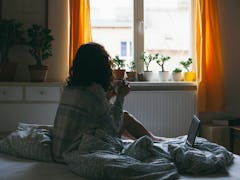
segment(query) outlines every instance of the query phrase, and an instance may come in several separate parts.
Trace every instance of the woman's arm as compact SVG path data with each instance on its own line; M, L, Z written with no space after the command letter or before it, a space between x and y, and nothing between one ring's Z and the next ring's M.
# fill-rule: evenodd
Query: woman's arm
M130 87L128 82L126 81L117 81L115 84L114 88L114 92L116 95L116 97L115 102L114 102L110 113L113 119L113 122L117 131L119 132L122 126L123 122L122 123L123 113L123 108L124 98L130 91Z

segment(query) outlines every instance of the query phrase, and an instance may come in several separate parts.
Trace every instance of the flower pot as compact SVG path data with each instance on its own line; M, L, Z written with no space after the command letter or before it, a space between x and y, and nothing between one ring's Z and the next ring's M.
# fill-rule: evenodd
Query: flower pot
M112 71L113 73L114 80L121 80L125 79L125 70L120 69L116 69Z
M143 73L139 73L138 75L137 73L137 80L140 81L145 81L144 76L144 74Z
M19 63L15 62L1 62L0 65L0 81L14 81L15 76L17 67L17 64Z
M185 72L184 75L184 81L195 81L196 79L196 73L194 72Z
M151 71L144 71L144 75L143 73L144 77L144 79L147 81L152 81L153 77L153 72Z
M136 79L136 72L134 71L125 72L127 73L127 80L130 81L135 81Z
M45 82L47 77L48 67L49 66L43 66L29 65L30 79L33 82Z
M182 73L180 72L174 72L173 71L172 76L173 81L181 81L182 79Z
M167 71L161 72L163 71L159 71L159 80L162 81L168 81L169 76L169 72Z

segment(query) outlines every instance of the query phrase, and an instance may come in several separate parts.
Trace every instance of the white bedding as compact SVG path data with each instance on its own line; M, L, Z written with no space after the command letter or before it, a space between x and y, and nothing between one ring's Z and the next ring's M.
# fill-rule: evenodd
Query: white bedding
M68 170L66 166L62 164L49 163L37 161L23 159L4 154L0 154L0 180L84 180L84 178L81 178L77 175Z
M87 180L84 178L80 177L68 170L66 166L62 164L48 163L17 158L9 155L4 154L0 154L0 180ZM240 156L235 155L233 166L232 164L229 168L229 175L224 175L218 174L199 177L200 176L185 176L181 175L179 179L193 179L200 180L214 178L212 179L225 180L223 179L230 180L236 180L240 178Z
M159 143L154 143L147 137L140 138L134 142L133 141L124 143L124 150L121 155L114 151L109 151L106 157L106 146L104 146L104 151L100 151L102 146L110 143L111 147L115 147L115 141L108 136L102 131L96 132L94 136L86 135L81 138L81 147L83 147L65 154L68 161L68 169L66 165L53 163L51 156L51 140L49 139L52 128L32 125L20 124L15 132L2 139L0 149L4 154L0 154L0 180L36 180L41 179L48 180L67 180L84 179L79 176L96 178L103 177L112 177L112 179L121 176L121 178L130 177L135 169L130 167L138 168L136 172L140 170L145 171L139 167L153 167L154 172L158 175L153 177L162 177L175 179L178 177L181 179L208 179L211 177L216 177L222 179L239 179L240 160L240 156L235 155L234 164L229 167L227 166L232 163L233 158L233 154L228 151L224 148L210 142L202 138L197 138L195 143L196 148L189 148L184 146L186 136L174 138L170 141ZM217 174L202 177L196 176L184 176L183 173L194 174L212 174L215 172L225 172L229 172L229 175ZM132 161L138 161L137 166L130 166ZM89 148L99 150L97 151L86 153ZM158 159L152 163L152 158ZM119 167L123 167L124 172L118 170L123 170ZM27 157L34 160L26 160ZM134 175L137 180L139 176ZM117 155L117 159L113 158ZM123 173L118 175L118 172Z
M239 180L240 178L240 156L234 154L234 158L233 163L229 168L228 170L229 174L228 175L218 174L203 176L199 177L201 176L185 176L181 175L180 178L181 179L186 180L184 179L188 180L187 179L201 180L206 179L204 180L210 179L227 180Z

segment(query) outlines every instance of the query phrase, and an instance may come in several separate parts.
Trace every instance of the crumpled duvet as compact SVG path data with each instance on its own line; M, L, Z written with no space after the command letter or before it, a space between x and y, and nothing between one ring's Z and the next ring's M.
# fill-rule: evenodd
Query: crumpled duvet
M212 143L205 139L200 137L197 137L193 148L185 145L186 136L182 136L174 139L173 141L166 142L155 144L163 147L164 145L167 150L170 154L172 160L175 164L177 168L179 173L184 174L203 175L207 174L220 173L227 173L228 166L232 164L234 158L232 153L222 146L218 145L219 144Z
M145 136L133 142L125 142L119 139L109 136L101 130L97 130L94 134L85 134L74 143L64 154L64 160L70 169L75 173L81 176L93 179L122 179L126 180L131 179L178 179L179 173L196 174L209 174L218 172L223 173L227 173L227 168L233 161L233 154L221 146L210 142L203 138L197 137L195 147L189 147L185 145L186 136L179 137L172 140L158 143L153 143L149 137Z

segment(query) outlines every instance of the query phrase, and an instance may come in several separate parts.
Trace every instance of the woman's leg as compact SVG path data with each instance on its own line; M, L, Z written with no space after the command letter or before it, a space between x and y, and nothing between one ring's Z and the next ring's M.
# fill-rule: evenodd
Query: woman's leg
M132 139L137 139L145 135L149 136L150 137L154 140L161 141L161 140L165 140L165 138L161 137L154 136L151 132L146 129L141 122L136 119L133 115L126 111L124 111L123 120L123 127L120 133L121 133L121 135L125 136Z

